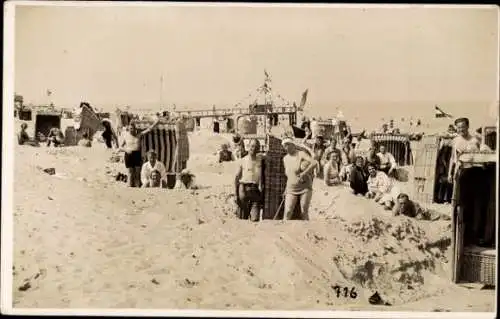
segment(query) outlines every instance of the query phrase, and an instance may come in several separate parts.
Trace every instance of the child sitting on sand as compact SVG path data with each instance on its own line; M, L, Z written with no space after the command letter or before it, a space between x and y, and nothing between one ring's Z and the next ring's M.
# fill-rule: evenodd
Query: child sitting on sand
M81 138L78 142L78 145L84 147L91 147L92 145L91 140L90 142L89 136L87 132L84 132L82 135L82 140Z
M233 161L235 160L233 153L230 151L227 143L225 143L221 145L221 150L220 150L218 155L219 155L218 161L219 163Z

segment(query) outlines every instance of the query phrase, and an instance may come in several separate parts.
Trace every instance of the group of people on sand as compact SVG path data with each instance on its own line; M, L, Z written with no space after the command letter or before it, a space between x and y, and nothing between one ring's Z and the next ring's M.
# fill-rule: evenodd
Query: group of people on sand
M284 214L283 219L288 220L293 218L298 204L301 214L300 219L305 220L309 220L309 208L312 196L314 175L313 171L317 167L318 163L310 156L296 145L292 139L286 138L282 140L282 145L287 153L283 159L287 181L283 200L284 208ZM240 158L235 179L235 186L236 202L239 210L238 214L240 219L250 219L258 222L263 202L262 168L264 156L260 151L261 147L259 139L254 139L250 141L248 152Z
M46 145L49 146L53 145L55 147L63 146L65 138L61 130L57 127L52 127L49 131L48 135L45 137ZM26 145L38 147L40 144L37 139L31 138L27 132L28 124L22 122L20 130L18 134L18 145ZM43 140L43 138L39 138L39 140Z
M384 144L377 147L373 142L366 156L360 156L352 146L352 141L349 137L343 140L342 148L337 148L337 138L331 138L330 143L327 147L322 135L318 134L311 148L312 156L303 150L290 138L283 139L282 144L286 151L286 155L283 159L287 180L284 198L284 219L292 219L298 204L301 214L300 219L309 220L309 210L313 189L313 181L315 177L322 178L327 186L333 186L347 183L355 195L363 196L379 204L387 210L392 211L393 215L402 215L418 218L429 218L429 212L425 210L416 202L411 200L408 194L401 192L394 179L397 166L394 156L386 150ZM239 158L238 170L235 179L235 187L236 199L239 210L239 218L259 221L259 213L262 208L262 162L264 155L259 153L260 147L260 141L255 139L250 142L249 151L245 150ZM479 140L468 132L469 121L465 118L460 118L455 121L456 136L453 141L453 152L450 168L450 175L455 168L459 154L468 151L478 151L485 148L480 146ZM220 152L220 157L232 160L236 158L226 145ZM236 136L234 140L236 145L241 145L240 137ZM450 181L455 177L449 175Z
M28 124L22 122L20 130L18 134L18 144L21 145L40 146L39 140L44 140L47 146L51 146L58 147L65 145L65 137L63 132L57 127L52 127L46 137L40 135L38 139L31 138L27 132ZM111 124L109 120L103 120L102 123L104 129L102 132L101 136L107 148L111 149L113 146L113 141L117 148L118 146L118 139L115 133L112 128ZM92 147L92 141L88 132L82 129L81 136L77 143L78 146L85 147Z
M130 122L122 133L122 141L119 146L119 152L124 152L124 162L128 172L128 186L135 188L139 187L146 188L168 188L167 178L168 174L164 164L158 160L157 153L153 150L147 151L147 161L143 162L140 142L142 136L150 132L160 123L161 119L158 117L149 127L142 131L139 131L134 121ZM184 169L180 174L180 179L183 185L187 188L194 188L193 180L193 176L188 169Z

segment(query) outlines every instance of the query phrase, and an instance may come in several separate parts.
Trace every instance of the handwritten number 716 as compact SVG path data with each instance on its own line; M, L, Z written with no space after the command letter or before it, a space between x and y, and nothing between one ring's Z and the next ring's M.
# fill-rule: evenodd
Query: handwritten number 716
M343 287L336 285L337 286L332 286L336 294L337 298L340 298L342 294L345 298L347 298L356 299L358 295L355 289L355 287L351 287L349 290L349 287Z

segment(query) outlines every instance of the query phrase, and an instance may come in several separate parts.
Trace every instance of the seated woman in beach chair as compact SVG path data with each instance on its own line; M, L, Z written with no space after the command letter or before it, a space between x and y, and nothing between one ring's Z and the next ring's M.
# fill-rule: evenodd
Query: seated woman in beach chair
M36 140L32 140L29 136L26 130L28 126L26 123L22 123L20 132L18 134L18 144L21 145L39 146L38 142Z
M218 161L219 163L233 161L235 160L235 158L233 154L229 149L229 147L227 143L223 143L221 146L221 149L218 154Z
M334 152L330 155L330 160L323 166L324 180L326 186L330 186L339 185L341 182L340 174L342 166L338 153Z
M384 206L386 210L392 209L394 203L399 193L396 187L392 183L390 179L385 173L381 171L377 171L375 165L369 165L368 168L369 176L367 181L368 191L366 197L375 199L373 200L378 203Z
M51 142L54 146L55 147L61 146L63 144L64 140L64 136L62 132L59 128L55 127L50 130L48 135L47 138L47 146L51 146Z
M385 147L384 145L380 145L379 149L379 153L377 153L377 157L378 156L380 160L380 164L379 169L387 175L392 177L397 167L397 165L394 157L391 153L387 152Z

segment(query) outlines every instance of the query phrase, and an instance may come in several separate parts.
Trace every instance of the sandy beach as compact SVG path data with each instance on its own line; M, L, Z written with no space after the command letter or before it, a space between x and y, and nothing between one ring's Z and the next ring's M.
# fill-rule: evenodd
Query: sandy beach
M233 179L236 168L235 163L217 164L215 155L220 143L229 137L208 132L193 132L190 137L192 155L188 165L196 177L199 190L132 189L114 179L118 172L126 173L123 163L109 162L112 153L99 143L88 149L75 147L53 148L15 146L14 219L14 275L13 298L15 308L147 308L290 310L400 310L423 311L494 311L495 297L494 290L480 290L480 285L461 286L450 283L451 208L447 205L436 205L443 216L437 222L392 216L372 201L352 195L345 186L327 188L319 179L315 181L310 221L265 221L257 223L237 219L234 213ZM335 295L334 285L356 290L356 298ZM376 290L389 306L371 306L367 300ZM46 174L43 169L53 167L56 175ZM411 185L407 183L399 186L410 191Z
M4 221L13 222L13 263L2 254L4 274L9 275L1 287L12 293L1 299L3 311L51 309L127 309L381 311L390 316L389 311L436 312L496 312L496 287L491 287L497 265L493 225L498 233L498 201L494 204L493 167L499 167L492 150L498 151L498 7L490 6L375 5L183 3L134 3L9 1L5 7L4 138L14 143L4 143L3 152L14 157L13 166L4 159L3 171L13 175L12 185L3 185L14 197L4 199ZM341 163L326 166L327 183L340 185L327 187L324 180L308 178L317 163L294 151L291 142L301 142L311 132L311 146L318 135L328 144L335 137ZM166 174L186 176L184 163L195 178L195 188L131 188L123 178L129 172L117 148L127 149L127 164L133 177L139 175L139 167L149 157L142 184ZM229 159L243 151L231 132L242 135L245 143L256 135L269 157L262 163L257 155L240 167L237 161L218 163L222 144L230 143L233 153L221 153ZM258 222L238 218L234 180L244 185L239 200L260 206L264 197L265 219ZM288 212L299 195L305 221L266 219L282 208ZM350 169L359 156L366 156L373 143L377 157L364 158L370 176ZM4 253L10 250L10 224L3 224ZM34 146L34 140L67 144L60 147ZM127 142L110 150L101 140ZM308 213L306 208L312 182L313 193ZM288 200L278 206L286 186ZM285 130L294 136L283 143ZM93 147L73 146L87 143L93 139ZM265 184L263 195L256 185ZM452 213L451 190L456 210ZM368 197L354 195L352 188ZM268 138L268 133L283 140Z

